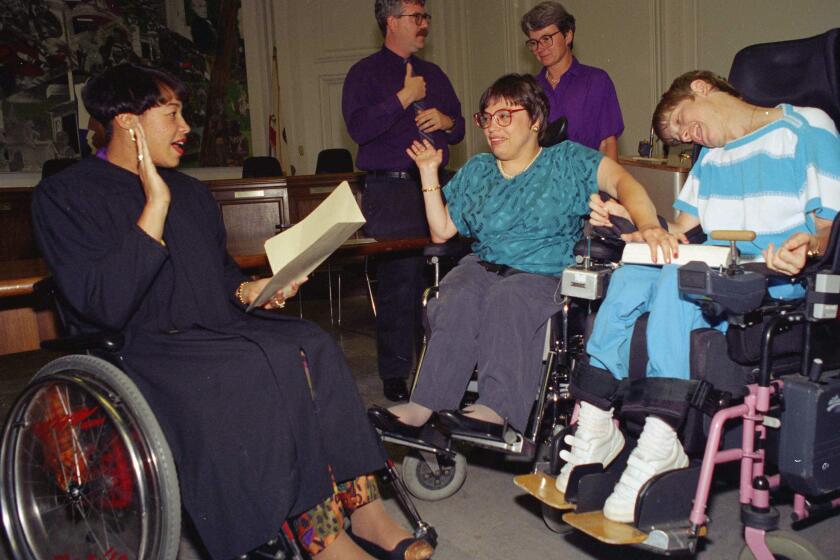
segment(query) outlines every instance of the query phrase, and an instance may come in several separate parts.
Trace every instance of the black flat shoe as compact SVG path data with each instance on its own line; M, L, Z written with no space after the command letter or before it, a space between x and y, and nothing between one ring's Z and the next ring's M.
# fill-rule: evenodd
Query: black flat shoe
M392 550L388 551L373 543L354 534L351 529L348 534L356 544L368 554L379 560L426 560L433 555L434 549L430 542L424 539L412 538L407 538L399 542Z
M383 380L383 395L389 400L393 402L399 402L408 400L409 394L405 378L389 378Z
M506 428L506 424L498 424L473 418L459 411L448 410L438 412L438 424L445 430L452 434L458 434L496 440L502 440Z
M408 438L419 439L423 426L417 427L406 424L400 421L399 417L395 415L385 408L378 406L372 406L368 411L368 417L374 427L384 432L395 434Z

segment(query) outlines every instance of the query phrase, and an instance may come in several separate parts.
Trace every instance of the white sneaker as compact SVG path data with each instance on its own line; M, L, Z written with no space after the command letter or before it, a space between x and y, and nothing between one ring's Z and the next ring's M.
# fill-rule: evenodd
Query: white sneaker
M618 522L630 523L634 521L635 506L641 487L655 475L668 471L686 467L689 461L674 429L659 418L648 416L637 445L628 458L627 466L614 490L605 503L603 513L606 518Z
M557 490L565 493L571 471L577 465L596 463L600 463L606 466L619 454L624 445L624 438L613 420L613 408L605 411L587 402L581 402L580 411L575 435L567 435L564 439L565 443L571 445L571 450L561 450L560 457L566 462L557 477L555 485Z

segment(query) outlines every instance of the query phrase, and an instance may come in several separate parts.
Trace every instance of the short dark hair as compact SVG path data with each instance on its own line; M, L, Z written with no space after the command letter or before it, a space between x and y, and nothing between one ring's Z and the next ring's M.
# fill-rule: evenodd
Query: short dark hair
M549 101L543 89L530 74L507 74L496 80L490 87L485 90L480 99L479 112L484 112L489 104L493 101L502 99L514 104L520 105L525 108L532 122L539 121L538 137L541 141L546 128L549 112Z
M127 113L139 115L151 108L165 104L173 99L183 100L187 96L186 88L181 81L164 71L129 63L125 63L105 70L100 74L90 79L84 87L82 93L83 102L89 114L104 126L106 133L106 142L110 141L113 120L118 114Z
M524 34L527 35L532 31L543 29L553 24L557 26L558 30L564 35L570 31L575 32L575 19L560 3L551 1L545 1L537 5L521 17L521 27Z
M673 110L684 100L694 98L695 94L691 87L692 82L699 79L706 82L716 89L740 99L741 95L727 80L712 72L704 70L694 70L682 74L674 80L669 88L662 96L655 109L652 119L652 127L659 138L664 142L669 143L670 139L666 138L667 127Z
M421 6L425 6L426 0L375 0L374 8L376 20L383 36L385 36L387 27L387 17L399 15L402 8L403 3Z

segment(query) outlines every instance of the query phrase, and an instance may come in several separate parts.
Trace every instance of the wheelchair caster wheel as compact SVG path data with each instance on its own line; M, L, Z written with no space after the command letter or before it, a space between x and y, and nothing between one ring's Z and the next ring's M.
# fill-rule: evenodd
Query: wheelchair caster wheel
M559 461L559 450L562 443L562 438L568 433L568 427L552 435L548 441L541 444L537 453L537 459L538 465L542 471L555 478L559 473L560 468ZM562 520L563 514L567 513L567 510L559 510L544 503L540 502L541 510L541 516L548 529L557 534L566 534L572 532L573 528Z
M562 516L568 511L556 509L546 504L541 503L541 515L544 522L548 529L557 534L566 534L571 532L575 529L563 521Z
M467 463L463 454L457 453L454 458L443 456L436 456L436 466L417 454L411 453L403 458L402 469L402 477L406 487L411 494L417 498L428 501L438 501L454 495L462 486L466 477Z
M765 543L775 559L801 560L826 560L826 558L813 544L799 536L794 534L774 531L770 532L765 535ZM742 549L738 560L754 560L755 557L751 550L745 545Z

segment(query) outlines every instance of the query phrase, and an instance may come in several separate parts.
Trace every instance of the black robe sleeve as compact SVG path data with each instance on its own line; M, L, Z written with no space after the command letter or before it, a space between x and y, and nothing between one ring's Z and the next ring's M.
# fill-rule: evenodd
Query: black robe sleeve
M107 200L86 200L84 189L77 189L65 176L40 183L34 193L32 211L39 244L55 276L60 292L77 312L89 320L106 329L121 330L135 312L168 256L167 249L148 235L133 222L127 227L107 227L115 222L107 213Z

